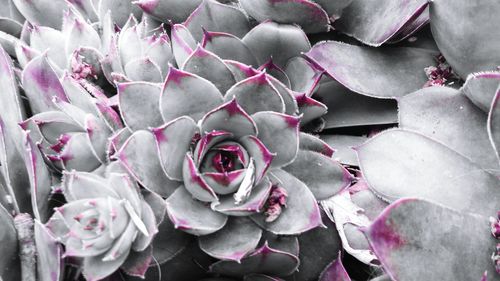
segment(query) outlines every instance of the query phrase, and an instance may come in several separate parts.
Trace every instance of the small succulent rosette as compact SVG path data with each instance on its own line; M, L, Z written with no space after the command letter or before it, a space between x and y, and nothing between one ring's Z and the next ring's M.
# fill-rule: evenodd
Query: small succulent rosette
M105 48L105 57L101 60L104 74L110 83L129 81L145 81L155 83L162 83L167 75L169 64L174 62L172 50L169 37L162 25L158 26L153 25L144 18L139 22L132 15L127 22L119 32L112 35L109 39Z
M158 213L152 209L156 207L155 202L147 202L141 193L138 186L126 174L110 173L107 178L91 173L71 171L72 172L64 172L62 183L63 194L68 203L58 207L46 226L65 247L64 257L83 258L82 264L83 274L87 280L100 280L110 275L121 267L124 272L133 276L142 276L149 266L152 260L152 249L150 245L155 235L158 231L157 225L164 218Z
M273 86L271 75L261 72L237 82L228 66L215 55L199 47L186 62L182 71L171 67L163 87L147 82L118 83L118 95L120 111L127 126L134 133L123 132L116 135L114 156L142 186L166 198L168 217L177 229L199 237L200 248L222 262L213 265L212 271L240 276L252 273L263 273L280 276L292 275L299 265L298 252L282 252L261 241L262 235L298 235L323 225L317 201L328 198L350 185L351 176L342 166L331 158L332 150L318 138L299 132L301 116L296 116L295 98L289 93L285 96ZM259 261L270 259L287 266L268 265L259 269ZM192 72L211 76L213 83Z
M110 105L108 99L103 94L97 98L92 96L77 80L66 72L60 80L46 53L45 55L36 57L27 64L22 73L22 85L28 99L31 110L34 115L21 123L22 128L29 132L32 141L37 144L47 161L56 170L67 170L92 171L108 161L107 157L108 139L114 131L124 127L119 116Z

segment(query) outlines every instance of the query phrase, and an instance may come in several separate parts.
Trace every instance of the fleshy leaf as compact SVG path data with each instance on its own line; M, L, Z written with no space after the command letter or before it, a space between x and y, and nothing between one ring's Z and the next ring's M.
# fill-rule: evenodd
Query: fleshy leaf
M243 43L245 43L256 57L259 64L263 64L272 57L275 64L281 67L284 67L289 59L299 55L303 52L309 51L311 47L308 39L304 32L297 26L280 24L272 22L263 22L248 32L243 39Z
M182 179L182 169L184 158L190 147L192 139L195 134L198 130L196 123L191 118L183 116L185 117L180 117L158 128L153 129L153 133L155 137L161 163L166 175L171 178L181 181Z
M222 94L211 82L199 76L187 72L181 71L171 67L165 83L163 87L163 92L160 98L160 108L164 122L168 122L178 117L186 115L197 121L203 117L208 112L222 103Z
M348 274L342 263L341 259L339 254L339 257L327 266L320 276L319 281L351 281L351 279Z
M488 216L497 212L499 196L497 191L499 183L496 177L480 168L466 158L442 144L415 132L396 129L383 132L356 149L360 163L361 170L369 186L374 189L375 193L385 199L391 201L404 197L417 197L433 201L456 209ZM401 186L405 186L404 190Z
M257 249L247 257L245 258L239 263L232 261L220 261L215 263L210 266L210 271L218 273L224 273L225 275L239 277L251 273L259 273L282 277L290 275L296 270L299 264L299 259L293 254L270 247L266 241L263 246Z
M325 267L334 259L339 258L339 252L342 247L341 240L335 230L336 226L335 223L328 219L322 211L323 222L324 221L327 228L319 227L304 233L298 237L300 250L299 253L299 258L301 262L299 266L298 271L294 273L295 280L312 280L317 278ZM322 241L319 244L318 241Z
M500 14L500 6L496 5L496 1L466 0L444 0L436 1L430 3L431 30L439 49L453 69L460 76L465 79L468 74L479 71L494 70L500 63L500 54L497 50L496 46L500 43L500 30L487 23L495 20ZM481 41L480 45L474 44ZM464 42L463 38L468 38Z
M328 107L328 112L321 117L325 120L325 129L346 127L397 123L397 104L394 100L374 98L358 94L351 91L335 80L320 84L318 91L312 97L324 104Z
M316 66L311 63L301 56L297 56L289 60L285 68L285 71L290 80L291 84L291 89L297 92L305 93L309 96L311 96L318 84L321 77L322 77L323 71Z
M231 217L228 221L223 229L212 234L199 237L200 248L208 254L216 258L224 260L233 260L239 262L247 254L256 248L262 234L262 230L251 220L245 217Z
M487 121L487 117L485 113L478 108L464 95L461 92L451 88L441 87L428 87L406 96L398 100L399 110L399 120L400 128L416 131L443 143L452 149L467 157L479 166L486 170L495 170L499 168L499 164L489 140L487 131L484 125Z
M500 91L497 90L497 92L492 103L490 112L488 118L487 127L488 125L488 132L491 143L494 149L498 160L500 161Z
M270 82L265 73L264 72L239 82L229 89L224 98L226 102L234 98L240 106L249 114L252 114L261 111L273 111L283 113L285 109L283 99L277 90Z
M162 264L176 257L187 245L190 241L192 236L182 231L178 231L168 217L165 218L158 227L158 232L154 239L152 243L153 249L153 255L156 261L160 264Z
M6 52L0 47L0 77L1 99L3 104L7 105L4 109L0 111L0 116L3 122L2 129L6 137L11 138L12 144L9 140L8 145L16 146L18 151L22 151L22 142L20 142L22 135L21 128L17 125L25 119L25 112L21 102L21 97L19 93L13 68L12 61Z
M148 248L141 252L131 251L127 258L121 267L125 273L131 276L135 276L144 278L145 274L149 267L152 260L152 247L148 247Z
M497 89L500 83L500 72L481 72L479 73L474 73L468 76L466 81L462 88L462 92L477 106L485 112L489 112L491 104Z
M36 50L41 53L47 52L47 57L52 61L57 64L58 67L63 68L68 67L68 56L61 54L66 54L65 43L66 39L61 31L50 27L43 26L39 26L35 25L32 29L30 35L30 47Z
M163 123L160 112L159 106L160 94L161 88L154 84L145 82L132 82L128 83L121 83L117 85L120 111L124 121L131 130L142 130L159 126Z
M163 80L162 73L159 65L158 65L148 57L142 57L144 58L139 58L132 60L126 64L124 69L127 76L130 80L135 81L145 81L155 83L161 83Z
M293 175L307 185L317 200L324 200L338 193L350 185L352 180L352 176L344 167L334 160L319 153L311 151L299 150L295 161L283 168L284 170Z
M171 34L172 40L172 50L176 61L178 66L181 67L196 47L197 43L190 31L182 24L175 24L172 28Z
M253 187L250 196L246 200L246 201L240 204L236 204L233 196L228 196L221 198L219 202L215 202L211 204L212 209L218 212L231 216L247 216L263 211L265 204L271 190L272 184L267 178L261 181L260 183Z
M140 182L145 188L162 196L167 197L173 193L176 188L180 186L180 182L175 181L168 179L162 170L153 134L146 131L138 131L133 134L129 138L117 153L116 157L138 182Z
M281 181L280 186L284 188L288 194L286 205L277 219L272 222L265 222L265 217L262 213L251 217L255 222L268 231L275 234L284 235L296 235L315 228L322 225L322 221L320 211L313 194L309 190L305 184L292 175L282 170L273 170L273 174Z
M221 93L225 93L232 85L236 83L235 79L231 71L217 55L206 50L199 45L191 54L184 63L182 67L183 71L193 73L210 81L218 88Z
M274 112L259 112L253 115L253 118L257 125L259 140L268 148L271 153L277 153L271 164L274 167L284 166L290 163L295 159L298 152L298 142L300 118L294 116L282 114Z
M267 148L257 137L251 136L247 136L239 140L245 147L250 157L254 160L255 166L255 182L258 183L263 178L271 164L276 154L271 153Z
M201 125L200 132L225 131L232 133L236 139L237 138L249 135L257 135L257 130L256 125L252 118L242 109L236 101L236 98L207 113L201 121Z
M45 226L37 220L35 220L34 232L36 244L37 252L37 277L42 281L55 281L62 280L61 275L63 265L61 256L62 254L62 247Z
M496 243L490 232L487 217L483 217L456 211L424 200L412 199L402 199L390 205L372 224L365 233L368 238L373 249L389 275L394 280L409 280L417 276L423 280L431 280L436 279L449 281L454 280L476 280L487 270L492 273L492 280L500 280L493 267L493 263L490 258L492 249L495 249ZM458 263L462 265L454 270L448 270ZM457 225L461 226L458 232ZM451 234L454 239L449 239Z
M335 22L335 28L357 39L365 44L376 47L395 37L405 37L414 32L416 28L408 28L415 21L419 20L419 16L424 13L425 15L424 23L428 21L428 14L425 13L428 3L426 0L413 0L402 3L395 1L386 0L380 1L365 1L355 0L348 6L342 10L342 16L339 20ZM417 28L421 26L417 25Z
M207 50L212 52L216 54L221 58L225 60L232 60L240 62L248 65L257 66L257 61L255 57L251 51L241 39L229 33L215 32L205 31L202 41L202 46Z
M167 200L167 213L175 228L197 236L211 234L223 228L227 221L227 216L212 210L205 204L192 198L191 194L181 185Z
M181 1L173 0L138 0L135 4L139 6L144 12L164 22L173 21L171 22L178 23L184 21L192 12L203 0L185 0Z
M326 114L328 110L327 106L320 102L315 99L309 97L305 94L301 94L296 96L296 100L299 108L299 111L302 115L301 123L306 124L316 119L321 117Z
M183 169L182 169L185 188L192 196L198 200L205 202L213 202L219 200L217 195L204 179L199 172L192 157L191 153L186 153L183 163Z
M52 191L51 189L52 181L50 172L44 161L43 157L38 147L31 139L29 135L25 132L23 140L25 154L24 156L26 168L29 176L31 191L31 200L32 208L36 218L45 223L49 217L49 197Z
M18 247L17 234L13 219L11 215L3 206L0 206L0 218L2 226L0 229L0 234L2 238L3 243L1 245L2 254L3 258L0 261L0 274L5 280L9 280L8 278L12 278L10 280L14 280L20 276L21 276L21 271L19 257L19 251Z
M104 256L105 258L106 253L101 255L88 257L84 259L83 264L83 269L82 273L87 280L99 280L104 278L110 275L118 269L125 261L128 256L130 249L129 249L117 257L116 259L107 261L103 261Z
M202 27L209 31L230 33L240 38L247 34L250 29L250 24L244 13L237 8L220 3L214 0L204 0L193 12L185 22L184 24L191 32L197 41L202 41L203 33Z
M369 47L351 45L340 42L332 41L318 43L305 55L313 60L319 65L324 68L326 72L336 80L351 90L364 95L382 98L389 98L402 96L419 89L427 82L427 78L423 69L427 67L435 64L434 56L437 55L431 51L422 49L401 47L399 48L387 48L377 49ZM364 77L360 81L359 77ZM337 55L332 56L333 53Z
M301 132L300 131L299 138L299 149L303 150L316 152L328 157L331 158L333 154L336 151L325 142L319 138L313 135L307 133Z
M342 135L327 135L325 134L320 136L325 142L335 150L333 157L335 160L345 165L355 166L359 166L357 157L355 152L352 148L360 145L368 139L365 137L360 136Z
M58 76L50 65L46 55L42 55L29 62L24 69L22 76L22 84L30 103L30 105L34 113L52 110L57 110L57 109L52 100L55 97L63 101L67 102L68 100L61 84L58 78Z
M264 0L241 0L240 3L248 14L260 22L271 20L280 23L291 24L295 23L299 25L308 33L316 33L329 31L330 25L329 17L325 10L323 10L321 6L309 0L288 0L284 1Z
M63 15L63 10L67 7L67 3L63 0L55 0L57 1L49 0L13 0L17 8L21 13L29 22L40 25L47 26L54 28L59 29L61 28Z

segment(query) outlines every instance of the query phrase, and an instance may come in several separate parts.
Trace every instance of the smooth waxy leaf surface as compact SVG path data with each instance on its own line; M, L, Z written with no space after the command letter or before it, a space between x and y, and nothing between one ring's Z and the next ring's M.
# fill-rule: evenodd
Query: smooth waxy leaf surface
M317 44L305 55L314 60L317 64L324 68L326 72L336 80L351 90L360 94L382 98L390 98L403 96L421 88L427 82L427 78L423 69L429 66L435 65L434 57L436 54L428 50L413 48L376 48L360 46L356 46L334 41L330 41Z
M497 47L500 43L500 30L489 23L499 17L500 13L500 6L493 0L484 1L474 0L462 0L458 1L452 0L442 0L440 1L432 1L430 5L430 16L432 33L440 50L453 69L464 79L471 73L481 71L494 70L500 63L500 54L497 50ZM467 41L462 39L467 37ZM476 42L481 42L481 44L476 44Z
M389 206L372 224L365 233L375 253L393 280L479 280L484 272L488 270L488 280L500 280L500 276L496 274L490 257L491 251L495 249L496 243L490 232L487 217L478 216L459 212L424 200L408 199L402 199Z
M444 145L420 134L414 132L397 129L383 132L368 141L357 149L361 170L369 186L380 196L390 201L405 197L415 197L427 199L459 210L489 216L496 213L500 196L497 191L499 184L498 179L455 151Z

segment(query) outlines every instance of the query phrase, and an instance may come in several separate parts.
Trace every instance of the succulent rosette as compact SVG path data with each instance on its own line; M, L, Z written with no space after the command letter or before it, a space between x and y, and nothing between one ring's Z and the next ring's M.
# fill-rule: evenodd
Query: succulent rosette
M197 236L201 249L213 257L222 260L211 267L213 272L242 277L251 273L260 273L272 276L285 276L293 274L299 265L298 250L282 251L261 239L262 235L298 235L323 225L317 201L334 195L350 184L351 176L343 167L331 158L332 150L317 138L299 132L301 117L296 115L295 98L288 92L286 97L274 87L271 76L263 72L246 72L250 75L237 83L228 65L215 55L199 46L186 61L182 70L171 67L163 87L147 82L118 83L118 97L121 114L128 128L135 132L125 141L117 142L117 151L113 156L147 189L167 198L167 211L169 219L178 230ZM284 266L269 265L261 268L257 265L267 259L274 260ZM298 240L291 239L288 243L296 244Z
M129 275L142 276L152 260L152 249L150 245L154 236L158 231L157 224L164 218L152 209L158 207L158 201L146 202L137 185L125 174L110 173L107 178L90 173L72 171L63 173L62 188L67 203L58 208L47 224L47 227L65 247L64 257L72 257L83 258L82 268L83 274L87 280L99 280L110 275L120 267Z
M159 83L163 82L168 72L168 65L173 62L173 56L169 38L163 26L154 26L144 18L138 23L135 17L131 16L118 34L111 33L106 47L105 58L101 60L104 74L110 83L114 84L117 81L145 81Z
M60 80L46 54L35 58L27 64L22 73L22 85L34 115L21 123L23 129L28 130L33 141L38 144L48 162L57 170L69 170L76 169L82 171L92 171L107 162L107 140L115 130L119 129L123 126L118 114L111 108L107 99L103 94L98 98L93 97L79 82L66 72Z

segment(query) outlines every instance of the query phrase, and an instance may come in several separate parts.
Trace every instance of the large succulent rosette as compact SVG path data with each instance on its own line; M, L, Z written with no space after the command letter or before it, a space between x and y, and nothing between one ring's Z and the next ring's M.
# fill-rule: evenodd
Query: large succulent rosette
M321 213L317 201L330 197L349 185L351 178L349 173L340 165L330 158L332 151L326 144L313 136L299 133L300 116L286 114L290 109L283 97L270 81L270 76L262 72L229 86L223 95L217 86L227 82L232 75L227 66L213 54L200 48L186 61L185 69L192 64L200 67L191 68L202 73L205 69L199 60L211 60L218 63L219 69L212 66L211 71L220 71L215 84L193 73L171 68L163 87L144 82L122 83L118 85L120 110L126 124L134 133L122 144L123 136L117 135L115 158L147 189L167 198L167 214L176 229L198 236L201 249L210 255L222 261L211 266L213 271L234 276L243 276L250 273L260 273L278 276L286 276L294 273L298 265L297 251L283 252L272 248L265 242L261 248L256 249L263 234L267 232L277 235L297 235L322 225ZM269 265L259 268L259 260L263 261L271 257L284 266Z

